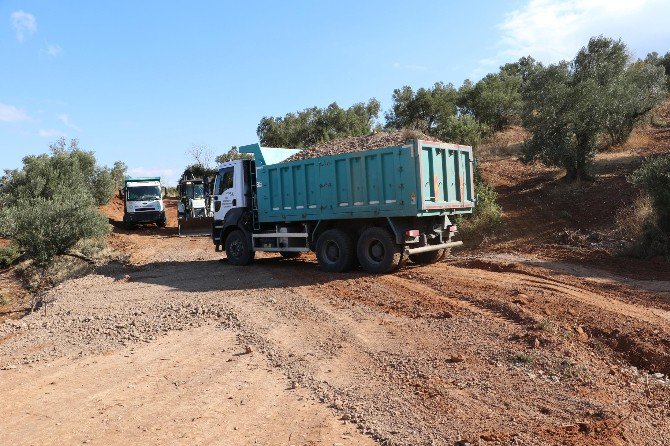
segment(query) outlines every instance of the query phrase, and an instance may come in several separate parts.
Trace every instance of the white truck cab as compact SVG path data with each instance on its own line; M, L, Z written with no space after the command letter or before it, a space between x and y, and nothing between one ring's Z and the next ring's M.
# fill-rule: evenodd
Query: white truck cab
M232 209L239 208L247 208L247 204L249 188L248 181L248 167L248 161L244 160L234 160L236 161L227 162L220 165L215 179L213 195L214 211L214 221L224 221L226 216Z
M123 222L128 227L132 227L136 224L143 223L154 223L159 227L164 227L166 223L165 207L162 198L162 191L160 177L148 177L134 178L126 177L124 191L124 213Z

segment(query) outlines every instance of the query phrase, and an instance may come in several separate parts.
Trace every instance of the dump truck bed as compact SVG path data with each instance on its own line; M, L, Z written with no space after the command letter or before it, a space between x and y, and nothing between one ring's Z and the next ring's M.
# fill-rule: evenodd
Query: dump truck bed
M260 222L287 222L313 220L384 217L402 217L465 213L471 212L475 203L473 176L473 159L471 147L423 140L413 140L402 146L388 147L365 151L267 165L257 162L256 177L258 217Z

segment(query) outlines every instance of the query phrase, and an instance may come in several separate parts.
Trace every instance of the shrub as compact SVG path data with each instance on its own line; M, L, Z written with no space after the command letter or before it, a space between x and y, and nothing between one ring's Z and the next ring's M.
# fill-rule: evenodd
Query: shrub
M452 142L477 147L484 136L488 135L489 129L487 125L481 123L471 115L461 115L457 116L451 116L445 119L435 130L435 135L443 141Z
M498 195L492 186L488 184L482 179L477 169L475 177L475 191L477 199L476 205L472 214L468 216L459 216L456 221L465 237L470 238L477 238L482 237L496 229L502 222L502 209L497 202Z
M634 240L629 249L630 253L636 257L647 258L657 256L663 256L670 257L670 155L645 161L639 169L634 172L630 179L632 183L643 188L651 205L651 212L648 205L644 207L636 206L647 212L639 215L637 221L630 222L630 226L637 229L633 235Z
M3 210L3 230L12 241L23 250L26 256L34 260L38 265L45 266L54 256L65 253L81 239L100 236L107 233L109 227L107 218L99 212L90 194L86 191L73 191L64 196L59 194L49 198L37 198L21 201Z
M71 142L69 150L65 146L65 139L51 146L51 155L28 156L23 159L23 168L6 172L1 180L0 197L0 233L9 239L26 257L35 261L36 266L43 268L57 255L67 253L79 240L106 234L109 227L107 220L97 209L97 205L108 201L114 193L114 181L109 169L98 167L93 153L80 150L75 139Z
M0 247L0 268L6 268L10 266L19 258L20 254L19 250L15 247L11 245Z
M631 177L632 183L645 189L651 198L659 228L670 235L670 156L663 156L645 161L639 169L635 171Z

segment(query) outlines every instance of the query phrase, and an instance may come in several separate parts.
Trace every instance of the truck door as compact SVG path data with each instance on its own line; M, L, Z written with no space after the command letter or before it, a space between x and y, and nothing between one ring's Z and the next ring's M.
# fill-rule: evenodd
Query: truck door
M219 221L224 221L226 214L233 208L244 206L243 199L244 201L243 188L239 176L241 163L235 163L221 168L218 173L215 181L214 200L214 220Z

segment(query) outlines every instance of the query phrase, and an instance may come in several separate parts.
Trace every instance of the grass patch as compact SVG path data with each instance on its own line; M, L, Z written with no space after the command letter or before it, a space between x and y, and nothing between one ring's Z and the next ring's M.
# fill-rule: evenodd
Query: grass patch
M548 320L544 320L544 321L538 323L535 327L537 330L548 332L553 332L555 331L555 327L554 323Z
M518 352L514 355L513 360L516 364L529 364L533 362L533 357L527 354Z

